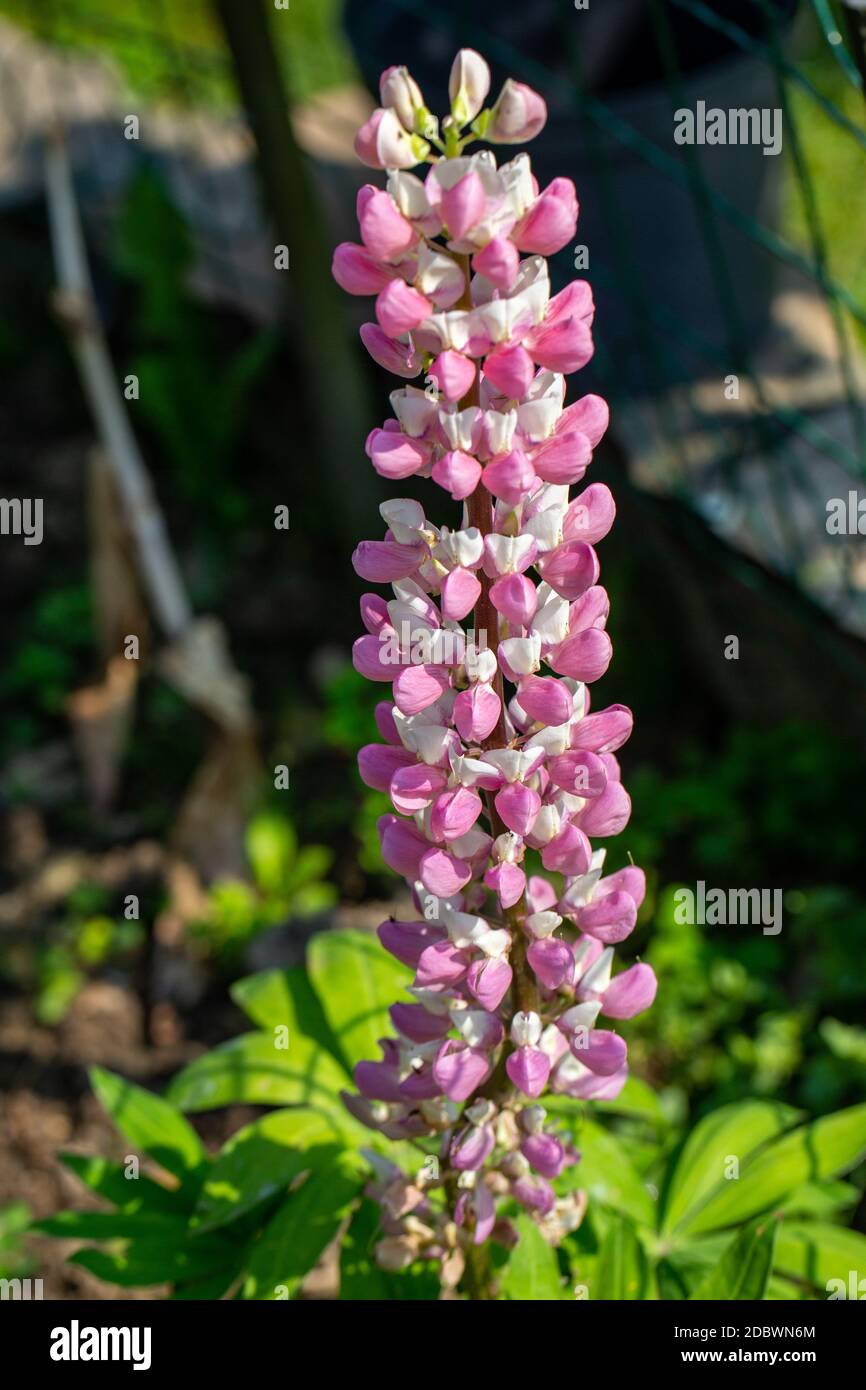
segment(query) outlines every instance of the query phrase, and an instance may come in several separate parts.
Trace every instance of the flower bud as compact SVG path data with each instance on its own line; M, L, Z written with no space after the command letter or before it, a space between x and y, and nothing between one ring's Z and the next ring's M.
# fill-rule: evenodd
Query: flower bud
M529 86L509 78L504 84L491 113L491 119L485 131L485 138L491 142L508 144L521 143L535 137L546 123L547 109L543 98Z
M462 126L473 120L479 114L490 87L490 70L485 60L474 50L466 48L459 51L454 60L449 79L449 96L451 104L451 112L457 124Z
M416 126L416 112L425 105L420 88L405 66L391 66L383 71L380 78L380 100L383 108L393 108L406 131L413 132Z

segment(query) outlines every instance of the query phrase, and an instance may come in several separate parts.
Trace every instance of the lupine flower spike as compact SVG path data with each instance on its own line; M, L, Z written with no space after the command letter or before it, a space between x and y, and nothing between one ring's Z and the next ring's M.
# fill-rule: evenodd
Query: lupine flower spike
M588 1100L615 1098L627 1078L626 1044L615 1026L651 1005L657 981L645 963L614 974L614 947L632 932L644 893L644 874L634 865L605 876L603 839L621 832L631 812L615 753L631 734L632 714L622 704L591 710L589 686L607 671L612 646L605 630L609 607L595 546L610 530L616 509L608 487L594 482L572 497L608 424L608 405L591 393L565 406L565 379L592 357L593 298L583 279L551 297L547 261L574 237L578 206L572 181L558 177L540 191L524 151L499 166L491 150L463 153L475 140L521 145L544 128L546 104L531 88L510 79L489 108L490 71L480 54L463 49L454 60L449 85L451 112L437 123L407 68L391 67L381 75L381 106L359 132L355 150L366 165L388 171L385 189L367 184L357 198L361 242L337 247L332 273L348 293L375 296L374 318L360 330L375 362L407 382L390 394L392 414L365 443L373 468L389 481L428 477L463 508L457 528L434 524L418 501L397 497L381 506L385 535L359 544L352 561L362 579L391 591L364 594L354 666L391 692L376 708L382 742L362 748L358 762L366 785L389 794L393 810L378 823L384 860L411 887L416 921L386 920L378 930L385 949L414 970L413 1003L394 1003L381 1057L359 1064L347 1106L364 1124L394 1140L436 1140L439 1158L410 1173L376 1156L373 1193L383 1208L379 1262L395 1270L421 1257L438 1260L445 1285L457 1285L474 1247L516 1239L502 1208L517 1201L554 1245L582 1220L587 1198L574 1183L560 1196L553 1184L580 1157L545 1115L545 1091ZM535 851L551 879L525 871L527 850ZM426 162L426 178L409 171Z

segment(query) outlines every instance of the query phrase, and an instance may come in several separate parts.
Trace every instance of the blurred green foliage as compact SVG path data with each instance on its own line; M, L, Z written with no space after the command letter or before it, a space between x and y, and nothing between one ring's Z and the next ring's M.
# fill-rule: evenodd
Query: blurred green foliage
M191 925L191 943L221 969L229 971L236 967L247 945L257 934L279 924L315 916L333 907L337 900L337 890L326 878L332 866L333 855L330 849L316 844L300 846L295 828L289 820L277 812L262 811L251 819L245 835L245 847L253 882L236 879L220 879L209 890L207 915Z
M13 638L9 658L0 669L0 698L6 713L0 725L0 758L5 758L22 748L32 746L40 735L40 717L54 717L62 713L71 690L75 688L82 659L93 648L92 604L89 585L74 583L58 587L51 587L39 594L28 608L18 613L12 627Z
M186 0L179 5L166 0L125 0L121 7L111 0L43 0L37 8L28 0L0 0L0 13L38 35L73 51L104 55L121 74L130 95L182 105L207 104L226 108L236 97L210 0ZM297 0L287 11L273 11L273 34L295 97L303 100L318 91L350 81L356 75L353 60L338 27L343 0Z
M218 351L209 317L192 296L187 285L195 254L190 233L157 171L146 165L129 186L115 226L115 266L120 276L134 287L134 310L125 327L133 346L123 372L138 377L139 396L129 410L150 429L177 481L182 498L195 505L201 532L215 543L248 519L249 501L229 468L245 427L250 394L269 360L276 340L270 332L255 333L227 353Z
M32 1274L33 1262L26 1251L24 1240L32 1219L32 1214L28 1206L23 1201L0 1205L0 1279L26 1278Z
M32 998L34 1014L39 1022L47 1026L55 1026L61 1022L76 996L89 978L110 967L132 968L144 940L141 922L110 915L108 893L98 885L83 883L70 893L59 916L48 923L44 931L24 938L8 935L0 943L0 977L14 985Z

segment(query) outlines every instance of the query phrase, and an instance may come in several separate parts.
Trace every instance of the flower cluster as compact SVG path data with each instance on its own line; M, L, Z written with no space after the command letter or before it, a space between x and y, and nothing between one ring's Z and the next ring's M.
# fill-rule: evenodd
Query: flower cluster
M592 394L565 406L565 378L592 356L593 299L581 279L551 297L547 259L574 237L578 208L572 181L558 177L540 192L525 152L498 166L492 152L462 153L471 140L522 144L545 125L545 102L529 88L509 80L488 109L489 69L477 52L462 50L450 78L451 113L439 126L405 67L382 73L380 107L357 135L356 150L365 164L388 171L386 189L366 185L357 198L361 242L336 248L333 275L348 293L375 296L375 320L360 330L366 349L388 372L425 381L391 393L392 417L370 434L365 448L377 473L393 481L428 476L463 506L459 527L436 526L417 501L399 497L381 505L385 537L360 543L352 559L358 575L393 595L364 594L354 664L364 676L392 687L375 713L383 742L362 748L358 762L366 785L389 794L394 810L379 821L383 858L411 886L417 921L384 921L378 932L385 949L414 970L411 1001L390 1010L396 1036L381 1041L382 1057L359 1064L347 1106L366 1125L395 1140L440 1139L439 1157L414 1174L377 1158L374 1191L384 1210L379 1260L396 1269L419 1257L439 1258L446 1283L459 1281L470 1246L515 1238L498 1199L516 1199L554 1243L581 1221L586 1198L576 1187L559 1197L552 1182L580 1158L537 1103L546 1089L584 1099L615 1097L627 1077L626 1043L598 1020L625 1020L652 1004L657 981L646 963L613 974L613 947L632 932L644 893L644 873L632 865L605 876L605 850L592 844L623 829L631 810L615 753L631 734L632 714L622 704L591 711L588 685L605 673L612 655L606 628L609 605L594 547L612 526L616 507L608 487L595 482L570 500L569 487L581 481L609 419L605 401ZM526 850L535 851L553 880L525 871ZM425 180L408 170L424 161L431 164Z

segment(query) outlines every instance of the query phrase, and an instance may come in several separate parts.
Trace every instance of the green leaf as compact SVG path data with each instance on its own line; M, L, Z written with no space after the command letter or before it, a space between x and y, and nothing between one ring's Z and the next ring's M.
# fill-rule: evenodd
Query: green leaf
M333 896L334 891L333 886L321 882L332 866L333 854L325 845L308 845L301 849L289 875L286 885L286 892L293 899L303 888L314 885L329 889Z
M500 1279L499 1289L501 1297L515 1301L562 1301L563 1289L556 1253L543 1237L537 1226L527 1214L520 1214L514 1222L520 1238L518 1244L512 1251Z
M666 1282L677 1287L679 1292L666 1292L661 1295L665 1298L687 1299L717 1265L730 1241L730 1233L722 1232L696 1240L669 1250L658 1266L660 1288Z
M212 1301L221 1299L237 1277L239 1270L231 1265L225 1269L192 1281L178 1283L170 1295L171 1301Z
M358 930L344 930L319 934L311 940L308 950L308 966L311 979L340 1048L350 1067L362 1060L378 1058L380 1052L378 1039L392 1032L387 1010L400 996L411 979L411 972L386 953L374 936Z
M200 1195L197 1208L197 1228L207 1232L236 1219L262 1202L277 1195L305 1170L330 1165L345 1141L331 1120L315 1111L296 1109L269 1113L238 1131L228 1142L210 1169Z
M243 1292L245 1298L267 1300L290 1298L296 1293L303 1279L337 1233L364 1181L363 1172L344 1160L312 1173L298 1190L290 1195L272 1219L250 1251Z
M348 1079L342 1068L316 1042L302 1036L290 1037L288 1050L277 1049L274 1038L265 1033L249 1033L228 1042L196 1059L173 1080L168 1092L169 1098L183 1110L195 1112L237 1103L265 1105L304 1105L347 1118L339 1098L339 1091L346 1086Z
M691 1132L681 1152L668 1188L662 1225L662 1232L691 1229L694 1217L712 1193L734 1181L725 1178L726 1164L731 1156L736 1156L742 1168L745 1158L760 1146L790 1128L800 1117L799 1112L779 1103L756 1100L724 1106L702 1119Z
M382 1234L380 1208L369 1199L363 1199L354 1213L348 1230L341 1244L340 1267L340 1300L376 1301L439 1300L440 1282L436 1272L429 1261L421 1262L403 1272L391 1272L384 1270L375 1262L374 1247L377 1240Z
M33 1223L33 1228L44 1234L65 1239L100 1240L130 1239L143 1236L163 1237L167 1242L182 1243L187 1233L187 1221L154 1212L85 1212L65 1210Z
M196 1185L170 1189L142 1174L135 1178L125 1176L125 1164L119 1161L62 1152L58 1157L63 1164L74 1173L86 1187L121 1210L129 1212L141 1209L171 1213L188 1212L195 1202Z
M250 821L245 834L245 847L255 880L261 890L266 893L277 894L284 888L289 870L297 851L297 841L294 829L290 822L276 813L262 812Z
M712 1271L691 1296L691 1300L761 1301L764 1297L772 1267L777 1221L772 1218L763 1218L749 1224L735 1236Z
M658 1128L663 1128L666 1124L664 1113L657 1095L646 1083L634 1076L629 1076L621 1092L615 1100L594 1102L593 1110L598 1113L608 1113L628 1115L647 1120Z
M832 1219L843 1220L845 1215L854 1210L859 1199L859 1191L853 1183L839 1180L832 1182L817 1184L808 1183L798 1188L777 1205L778 1212L789 1217L807 1217L811 1219Z
M590 1293L595 1300L642 1300L645 1296L647 1281L647 1262L644 1250L631 1224L617 1217L612 1223L602 1243L595 1279Z
M155 1095L100 1067L92 1067L89 1073L91 1083L98 1098L117 1126L133 1146L140 1149L169 1172L182 1179L194 1174L207 1163L207 1155L196 1132L171 1101Z
M288 1031L290 1052L294 1038L303 1036L317 1042L332 1055L339 1066L344 1066L336 1040L327 1021L320 1002L303 967L295 967L285 970L270 970L237 981L231 988L231 996L255 1023L266 1032L273 1034L275 1029L285 1027Z
M799 1285L783 1277L772 1274L769 1280L763 1301L798 1301L811 1299L811 1295Z
M653 1226L655 1222L655 1205L626 1151L614 1135L592 1121L584 1120L578 1133L577 1143L581 1156L580 1162L566 1170L563 1186L568 1190L585 1189L591 1201L597 1201L640 1224Z
M845 1298L851 1296L848 1289L850 1270L855 1272L855 1282L866 1278L866 1238L858 1232L819 1222L785 1222L780 1229L776 1250L775 1272L809 1283L825 1297L832 1292L828 1287L830 1280L843 1280Z
M739 1180L724 1181L714 1189L700 1208L694 1208L687 1224L691 1232L707 1231L737 1224L773 1206L804 1183L830 1179L854 1167L866 1153L866 1104L822 1117L758 1149L741 1167Z
M179 1248L171 1248L158 1239L152 1240L137 1239L122 1253L109 1252L97 1249L82 1249L70 1257L70 1262L81 1266L101 1279L125 1287L150 1286L165 1283L176 1283L210 1277L220 1271L237 1271L242 1265L242 1252L235 1246L215 1238L193 1238Z

